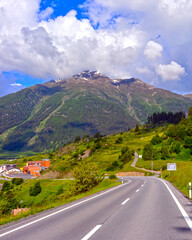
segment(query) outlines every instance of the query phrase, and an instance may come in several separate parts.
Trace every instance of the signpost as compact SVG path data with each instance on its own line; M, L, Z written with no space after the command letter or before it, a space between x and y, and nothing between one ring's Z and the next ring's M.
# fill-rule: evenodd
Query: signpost
M170 171L176 171L177 170L176 167L176 163L167 163L167 170Z
M176 163L167 163L167 170L169 171L169 175L170 175L170 171L176 171L177 170Z

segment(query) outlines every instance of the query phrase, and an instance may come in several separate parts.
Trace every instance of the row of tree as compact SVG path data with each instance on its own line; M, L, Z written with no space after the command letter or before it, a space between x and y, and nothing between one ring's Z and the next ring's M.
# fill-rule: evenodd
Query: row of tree
M150 116L148 116L148 124L156 124L164 122L175 124L177 124L182 120L180 119L185 118L185 116L183 112L177 112L175 113L171 112L165 113L167 112L158 112L156 113L156 112L154 113Z

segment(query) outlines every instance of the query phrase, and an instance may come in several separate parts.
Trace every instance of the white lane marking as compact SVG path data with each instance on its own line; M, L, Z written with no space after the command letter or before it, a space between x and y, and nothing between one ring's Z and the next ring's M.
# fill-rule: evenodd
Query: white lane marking
M28 223L21 226L13 229L4 233L0 234L0 238L11 233L21 229L38 222L55 215L59 213L63 212L69 209L79 205L83 203L87 202L91 200L99 197L113 191L130 183L131 181L130 179L130 181L122 185L118 185L118 186L105 192L95 196L82 201L70 206L57 211L51 214L47 215L43 217Z
M164 183L167 188L169 192L173 198L178 207L182 214L190 229L192 232L192 222L190 218L180 203L171 190L168 186L163 180L159 179L160 180Z
M140 191L140 189L137 189L136 192Z
M140 186L143 187L145 185L143 184Z
M87 240L97 231L102 227L102 225L98 225L90 231L86 236L81 239L82 240Z
M126 204L130 199L129 197L128 199L127 199L122 203L120 204L122 205Z

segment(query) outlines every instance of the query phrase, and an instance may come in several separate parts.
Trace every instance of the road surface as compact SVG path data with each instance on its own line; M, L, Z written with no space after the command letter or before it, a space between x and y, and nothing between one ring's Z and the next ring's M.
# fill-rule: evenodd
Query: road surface
M124 180L124 184L111 189L57 208L45 212L6 227L0 230L0 239L13 240L30 240L34 239L43 240L109 240L165 240L171 239L178 240L192 240L192 206L189 200L182 196L170 183L164 182L160 179L149 177L131 177Z

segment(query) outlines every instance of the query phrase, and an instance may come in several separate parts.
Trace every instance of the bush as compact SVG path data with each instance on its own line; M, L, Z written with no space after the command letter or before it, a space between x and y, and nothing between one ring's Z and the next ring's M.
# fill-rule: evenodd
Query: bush
M192 148L192 137L187 136L184 140L184 147L187 148Z
M120 167L119 163L117 162L119 161L114 161L111 166L106 169L106 171L113 171Z
M169 157L169 152L168 147L164 145L163 147L162 145L161 151L162 157L160 157L164 160Z
M41 185L40 187L40 182L36 182L34 186L31 186L29 190L29 194L32 196L37 196L42 190Z
M73 172L73 173L75 180L75 189L77 193L80 192L84 192L89 190L95 186L100 182L103 180L103 175L98 169L97 165L95 164L86 164L85 162L81 164L81 166L75 168Z
M109 179L117 179L117 176L115 174L111 174L110 176L109 174Z
M78 143L81 139L81 137L79 136L77 136L74 141L76 143Z
M116 140L116 144L117 142L118 144L123 142L123 138L121 137L120 137Z
M96 151L96 150L101 148L101 146L100 142L98 142L95 144L94 145L91 149L91 151L92 153Z
M136 123L135 132L139 132L139 125L137 124Z
M58 190L56 194L57 195L59 195L63 193L64 191L63 186L61 186Z
M21 178L13 178L11 182L13 183L11 184L20 185L22 183L23 183L24 180Z
M2 190L0 191L4 192L9 190L13 188L13 187L9 181L6 181L3 183Z
M151 141L152 144L155 145L160 144L162 142L162 138L158 135L157 135L153 137Z
M152 144L149 144L145 145L145 146L143 150L143 160L147 161L148 160L156 160L157 158L157 153L153 147L153 146Z

